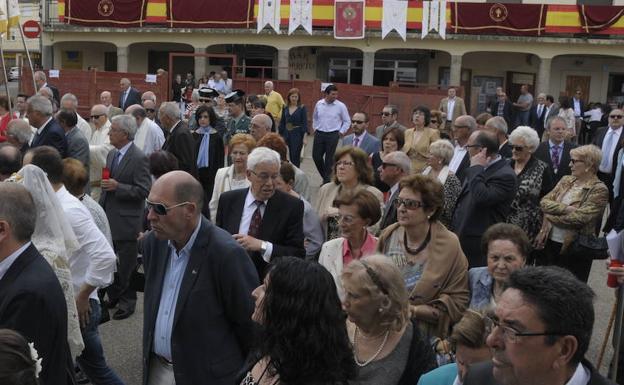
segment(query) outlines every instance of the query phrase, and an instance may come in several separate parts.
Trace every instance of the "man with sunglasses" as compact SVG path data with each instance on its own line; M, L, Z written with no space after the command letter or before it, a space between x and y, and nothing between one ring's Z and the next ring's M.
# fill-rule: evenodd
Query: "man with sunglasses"
M601 375L584 357L589 347L594 321L593 292L588 286L566 270L556 267L527 267L512 272L496 305L494 313L487 318L486 326L490 331L486 343L492 350L492 360L474 365L469 369L463 385L531 385L538 384L561 385L608 385L613 384Z
M397 222L397 207L394 203L398 197L400 192L399 181L404 177L410 175L411 167L411 160L403 151L394 151L384 156L382 165L379 167L380 179L391 188L388 193L388 198L384 205L384 209L380 225L380 232L388 226Z
M608 115L608 127L599 128L594 138L593 144L601 148L603 156L602 160L599 166L598 177L605 184L609 190L609 202L613 204L613 184L617 167L617 158L619 151L624 145L624 141L622 141L622 128L624 124L624 111L620 109L613 109Z
M385 105L381 113L382 125L377 126L375 134L380 141L385 132L389 131L394 128L399 128L403 133L407 128L399 123L397 119L399 113L398 108L394 105Z
M350 146L357 147L366 152L369 156L374 153L379 151L380 145L380 140L368 133L368 126L369 120L368 115L364 112L355 112L351 120L351 125L353 133L346 136L342 139L342 146Z
M143 383L149 385L171 384L184 385L209 384L219 385L232 384L247 355L253 336L253 324L251 317L254 307L251 291L260 284L253 265L246 253L228 233L218 228L201 215L204 199L203 187L192 175L182 171L172 171L156 180L147 198L148 217L152 230L143 240L143 254L145 273L143 345Z

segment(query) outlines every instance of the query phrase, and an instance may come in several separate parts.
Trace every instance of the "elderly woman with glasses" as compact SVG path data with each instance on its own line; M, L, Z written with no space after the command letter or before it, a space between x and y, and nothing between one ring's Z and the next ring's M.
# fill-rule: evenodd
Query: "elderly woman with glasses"
M444 207L439 220L448 228L450 226L456 203L462 188L461 183L457 177L448 167L454 155L454 147L448 140L442 139L434 142L430 145L427 161L428 166L423 170L422 174L430 176L437 179L443 186L444 190Z
M353 262L344 268L341 279L345 290L343 307L348 316L347 329L352 344L355 361L358 367L357 376L353 384L378 385L416 384L420 376L434 367L434 356L426 340L422 337L416 322L410 320L409 302L408 294L402 281L401 272L388 258L382 255L372 255Z
M412 120L414 127L405 131L405 143L402 150L412 159L412 172L418 173L422 171L426 166L427 155L430 144L440 138L439 130L428 127L430 123L430 111L427 107L419 106L413 110Z
M587 282L592 263L592 259L581 253L577 253L572 246L574 242L580 235L595 236L597 227L600 222L609 198L608 188L597 177L598 168L602 158L602 151L594 145L583 145L570 151L570 161L571 175L564 176L550 193L545 195L542 199L540 205L544 215L543 224L536 241L536 248L543 249L543 260L539 262L551 265L555 265L568 269L581 281Z
M512 151L511 166L514 170L517 178L517 188L515 197L511 204L511 211L507 218L507 222L518 226L525 231L532 243L538 234L542 224L543 215L540 209L540 199L553 188L553 176L550 167L544 162L533 155L540 143L539 137L534 129L526 126L519 126L509 135L509 141Z
M451 326L459 320L467 307L469 299L468 280L468 262L460 246L457 236L451 232L438 220L443 208L443 186L439 181L429 176L417 174L405 178L401 181L399 197L395 200L398 222L386 228L380 237L377 250L390 258L400 269L410 297L410 309L412 316L427 335L443 338L447 336Z
M363 189L367 190L373 194L377 199L381 208L383 205L383 193L373 186L373 172L368 160L368 154L359 148L349 146L345 146L337 150L334 156L333 177L333 181L323 185L319 190L315 207L316 211L320 218L327 240L335 239L340 236L340 230L338 222L338 209L333 205L336 198L344 193L352 192ZM373 223L369 230L373 234L377 233L378 223Z

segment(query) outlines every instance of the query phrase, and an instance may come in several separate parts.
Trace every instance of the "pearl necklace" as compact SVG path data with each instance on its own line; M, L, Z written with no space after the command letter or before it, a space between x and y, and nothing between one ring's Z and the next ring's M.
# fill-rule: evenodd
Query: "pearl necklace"
M363 367L369 364L376 359L381 352L385 346L386 343L390 332L389 328L385 333L384 338L381 344L377 350L371 358L364 362L359 362L357 355L357 343L358 329L357 325L354 334L354 358L355 362L359 367Z

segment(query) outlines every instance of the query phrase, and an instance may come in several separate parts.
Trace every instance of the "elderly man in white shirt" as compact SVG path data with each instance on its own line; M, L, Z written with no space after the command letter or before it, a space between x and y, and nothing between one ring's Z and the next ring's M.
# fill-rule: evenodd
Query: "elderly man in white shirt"
M85 348L77 360L82 370L92 383L103 383L124 385L123 383L107 365L104 357L98 330L101 314L101 309L96 289L109 286L112 282L116 266L116 257L114 252L103 233L99 230L87 208L75 197L69 193L62 182L63 164L60 154L54 149L47 146L30 149L24 159L24 163L36 165L45 171L66 216L79 243L79 248L69 256L69 265L76 298L76 302Z
M134 144L142 150L145 155L149 157L150 154L161 149L165 141L164 133L160 127L150 119L147 116L146 109L139 105L132 105L126 109L126 114L134 117L138 128L134 138Z
M90 150L90 168L89 166L90 177L91 195L94 200L98 201L101 193L101 189L102 171L106 164L106 159L108 154L114 147L110 144L109 135L110 126L111 124L107 116L107 108L103 105L99 104L93 106L91 110L91 122L93 126L91 137L89 138Z

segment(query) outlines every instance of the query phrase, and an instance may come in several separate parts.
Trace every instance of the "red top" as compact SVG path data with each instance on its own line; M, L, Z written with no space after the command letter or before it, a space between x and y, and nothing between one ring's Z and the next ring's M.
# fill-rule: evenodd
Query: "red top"
M377 239L371 234L367 231L366 239L361 247L360 252L361 250L361 257L366 256L374 253L376 248L377 243ZM348 240L345 238L343 241L343 249L342 247L343 255L343 266L346 266L354 259L350 249Z
M10 114L7 112L4 116L0 117L0 142L4 142L7 140L6 136L6 132L8 124L11 119Z

